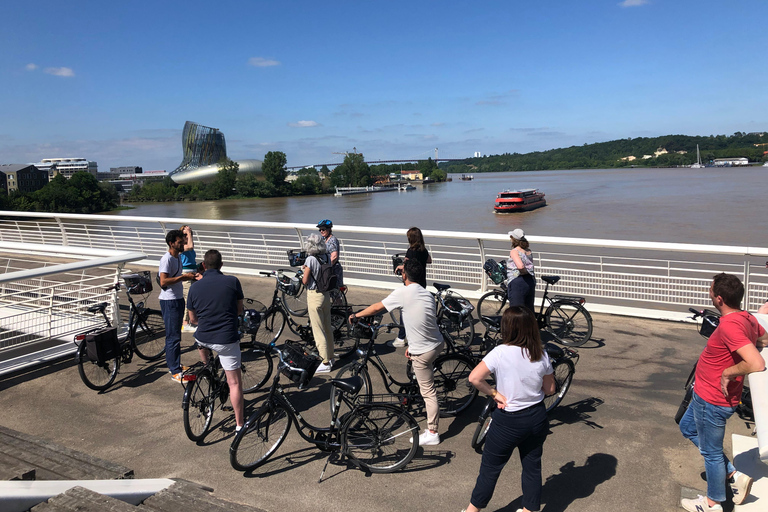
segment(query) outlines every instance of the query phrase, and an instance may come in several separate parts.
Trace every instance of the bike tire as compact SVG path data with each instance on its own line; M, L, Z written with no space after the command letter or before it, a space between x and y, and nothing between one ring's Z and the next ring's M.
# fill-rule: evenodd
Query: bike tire
M507 296L504 291L496 289L486 293L478 300L477 311L480 322L488 329L498 330L501 323L501 318L504 308L508 305Z
M467 409L478 394L477 389L470 383L468 378L475 364L470 358L456 354L448 354L437 358L434 365L434 386L437 392L438 402L441 416L455 416Z
M265 463L277 450L286 438L291 425L291 416L285 406L276 400L270 400L262 405L245 423L244 427L237 433L230 447L230 462L233 468L239 471L252 471Z
M86 350L86 343L83 339L78 349L76 356L79 374L84 384L89 388L96 391L104 391L112 385L117 375L120 365L120 357L111 358L106 360L101 364L88 358Z
M341 359L346 357L357 349L359 340L351 335L351 329L348 321L349 311L336 307L332 307L331 314L331 323L333 332L334 354L334 359Z
M446 313L444 309L437 318L438 324L449 333L456 349L465 349L471 347L474 340L475 333L474 326L474 319L471 313L462 319L457 315Z
M307 316L308 310L306 288L303 283L300 283L298 292L294 295L287 294L286 292L282 292L282 299L288 312L293 316L302 317Z
M359 376L363 379L363 385L356 395L347 395L353 399L359 397L365 397L369 402L372 396L372 385L370 375L367 368L357 362L353 362L339 369L334 379L341 379ZM332 385L330 396L330 407L331 415L333 416L335 409L336 396L342 393L338 388ZM339 419L345 414L349 413L351 409L342 401L340 405L340 410L337 416Z
M575 302L561 301L555 301L550 305L545 314L545 321L547 330L555 337L557 342L565 346L578 347L583 345L591 338L593 327L591 316L583 306Z
M351 461L362 469L371 473L392 473L405 467L414 457L418 448L419 428L418 424L412 416L401 408L384 404L366 404L358 407L350 414L341 430L341 443L343 452Z
M553 362L554 375L555 381L555 392L551 395L545 396L544 403L547 413L549 413L557 407L562 401L570 388L575 371L575 364L569 359L562 360Z
M270 378L274 369L274 363L271 354L271 350L269 346L259 343L255 343L251 346L250 344L244 345L241 354L241 378L243 393L252 393L260 389Z
M484 443L492 421L492 409L486 413L488 414L483 414L480 419L471 440L471 445L473 449L477 450L481 449Z
M133 348L138 357L145 360L152 361L161 358L165 352L165 325L160 311L147 309L137 315L137 319L132 326L130 332L130 339Z
M402 312L402 308L395 308L388 312L393 323L399 325L401 324Z
M282 334L286 324L286 317L284 312L280 309L271 309L262 319L255 335L253 335L253 341L264 346L274 346Z
M198 442L202 440L208 432L211 425L215 403L215 398L213 395L213 381L212 376L209 371L203 370L197 374L196 380L188 382L184 394L182 404L184 429L187 436L192 442Z

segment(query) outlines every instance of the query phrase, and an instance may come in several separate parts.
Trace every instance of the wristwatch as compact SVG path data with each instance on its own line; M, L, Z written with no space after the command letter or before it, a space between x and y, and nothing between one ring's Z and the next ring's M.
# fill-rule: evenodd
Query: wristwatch
M498 393L496 389L492 389L491 396L490 394L491 398L495 398L495 397Z

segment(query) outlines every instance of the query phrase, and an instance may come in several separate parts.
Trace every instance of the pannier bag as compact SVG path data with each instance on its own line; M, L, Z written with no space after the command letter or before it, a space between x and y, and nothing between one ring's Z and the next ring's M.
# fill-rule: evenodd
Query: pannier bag
M507 277L507 273L506 262L502 261L501 263L497 262L493 259L487 259L483 267L486 274L495 284L500 284L504 282Z
M278 285L279 289L287 295L292 296L296 296L299 292L301 287L301 283L297 277L293 276L288 276L284 274L280 274L278 277Z
M117 328L113 327L109 327L85 335L86 351L89 360L103 363L107 360L116 358L120 353L120 348L117 337Z
M252 335L257 334L260 325L261 319L261 313L254 309L246 309L243 314L242 325L242 329L243 333Z
M291 367L303 370L303 372L297 371L287 367L281 369L282 374L298 385L299 390L306 389L316 370L322 361L320 357L306 352L298 345L288 342L282 348L283 360Z
M137 273L127 274L122 276L127 289L132 294L140 294L144 295L152 292L153 288L151 280L151 273L148 271L142 271ZM159 283L159 275L157 275L158 285Z
M299 267L305 264L306 256L306 251L293 249L287 251L289 262L290 267Z

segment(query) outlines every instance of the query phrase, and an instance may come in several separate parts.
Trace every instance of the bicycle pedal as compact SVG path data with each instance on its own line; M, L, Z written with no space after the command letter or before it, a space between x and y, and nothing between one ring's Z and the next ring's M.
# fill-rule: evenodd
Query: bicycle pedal
M232 412L234 411L233 407L230 405L221 405L221 410L225 411Z

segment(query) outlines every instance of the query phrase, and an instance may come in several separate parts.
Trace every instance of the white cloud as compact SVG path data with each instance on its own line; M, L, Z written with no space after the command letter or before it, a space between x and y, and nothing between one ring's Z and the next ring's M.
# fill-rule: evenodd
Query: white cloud
M44 69L44 72L55 76L66 77L71 77L76 76L74 72L71 68L65 67L49 67Z
M315 121L309 120L301 120L295 123L288 123L288 126L295 127L305 128L308 127L316 127L321 125Z
M262 57L253 57L248 60L248 65L256 67L267 67L276 66L280 65L280 62L273 59L269 59Z
M623 7L633 7L645 5L649 3L649 0L625 0L617 4Z
M30 63L26 65L25 68L27 71L33 71L37 69L38 67L37 65L33 63Z

